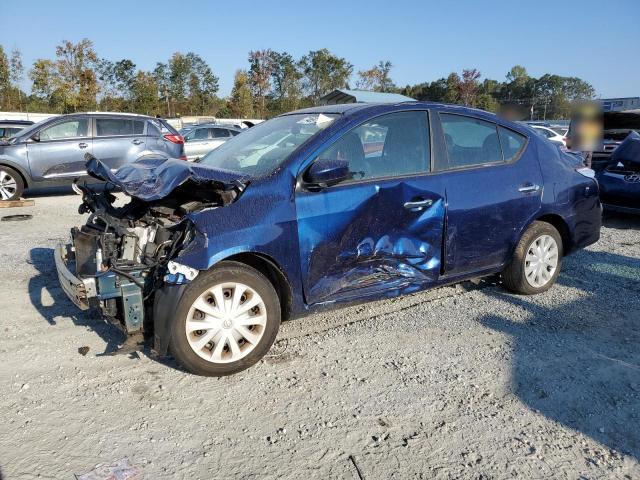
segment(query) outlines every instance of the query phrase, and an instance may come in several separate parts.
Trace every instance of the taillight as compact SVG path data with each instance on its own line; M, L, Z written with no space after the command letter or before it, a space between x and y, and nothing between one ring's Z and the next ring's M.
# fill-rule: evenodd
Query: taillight
M181 135L177 134L165 134L164 137L166 139L173 143L178 144L184 144L184 139Z
M188 161L187 160L187 156L185 155L183 155L177 158L180 160Z

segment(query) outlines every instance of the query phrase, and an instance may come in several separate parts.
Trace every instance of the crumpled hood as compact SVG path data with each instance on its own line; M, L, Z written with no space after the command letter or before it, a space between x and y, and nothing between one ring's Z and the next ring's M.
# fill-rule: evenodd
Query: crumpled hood
M140 160L123 166L114 172L106 165L90 154L86 154L86 170L89 175L100 180L107 181L115 185L128 195L144 201L154 201L166 197L178 187L190 182L199 185L209 184L214 188L226 190L243 190L249 178L231 171L210 168L182 160L170 159L150 159Z

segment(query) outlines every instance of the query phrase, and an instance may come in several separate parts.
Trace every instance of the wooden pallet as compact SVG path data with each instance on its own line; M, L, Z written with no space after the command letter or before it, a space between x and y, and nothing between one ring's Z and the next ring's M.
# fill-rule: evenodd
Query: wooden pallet
M0 200L0 208L5 208L26 207L30 207L35 205L35 200L27 200L21 199L19 200Z

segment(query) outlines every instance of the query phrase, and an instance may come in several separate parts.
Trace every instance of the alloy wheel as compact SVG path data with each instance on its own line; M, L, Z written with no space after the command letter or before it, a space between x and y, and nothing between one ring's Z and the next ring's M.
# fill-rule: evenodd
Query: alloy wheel
M11 199L15 196L17 189L17 183L15 178L4 170L0 170L0 200L7 200Z
M254 289L241 283L229 282L216 285L208 289L197 298L189 310L185 324L185 331L189 345L196 354L205 360L214 363L228 363L237 361L249 354L258 344L263 336L267 319L266 307L262 298Z
M530 285L535 288L540 288L545 286L554 276L558 265L559 255L558 246L556 241L552 236L544 234L538 237L532 242L527 251L525 258L525 278Z

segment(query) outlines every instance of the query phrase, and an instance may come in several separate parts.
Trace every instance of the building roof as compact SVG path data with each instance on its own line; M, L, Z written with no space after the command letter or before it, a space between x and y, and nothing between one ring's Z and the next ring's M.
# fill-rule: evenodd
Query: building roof
M324 105L331 104L356 103L397 103L411 101L415 101L415 99L400 94L390 93L375 92L360 90L336 89L320 98L319 103Z

